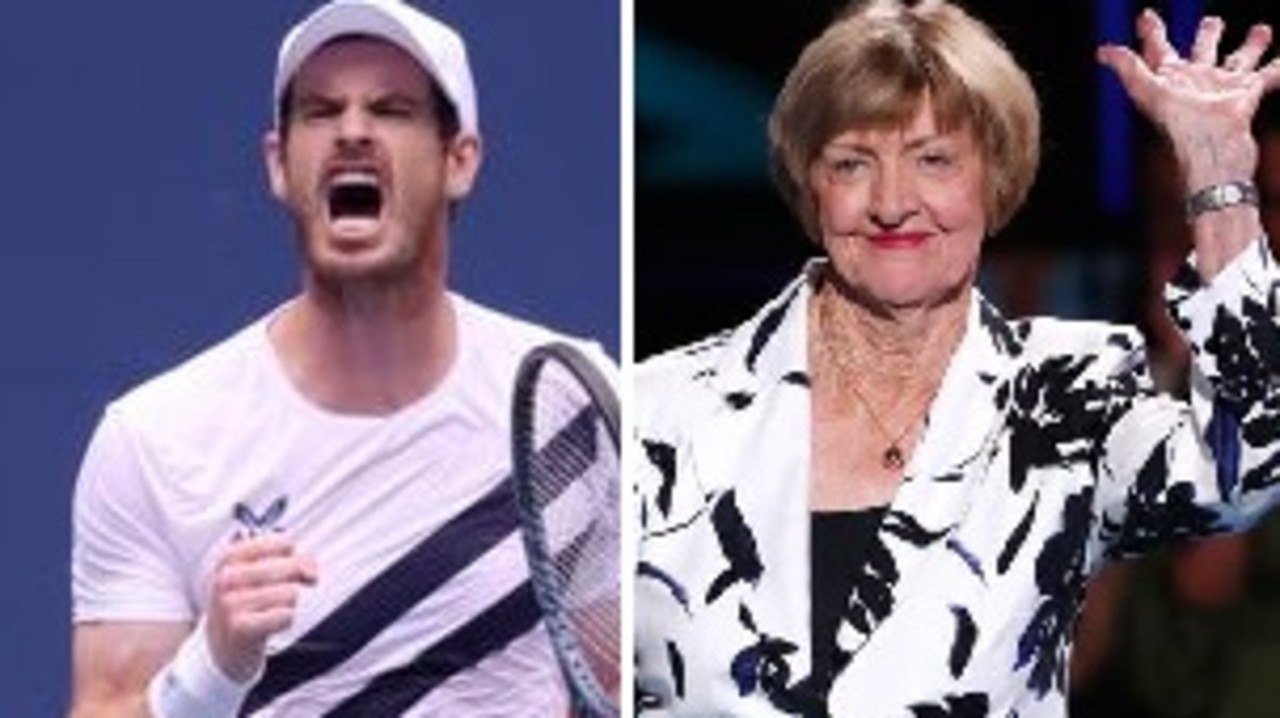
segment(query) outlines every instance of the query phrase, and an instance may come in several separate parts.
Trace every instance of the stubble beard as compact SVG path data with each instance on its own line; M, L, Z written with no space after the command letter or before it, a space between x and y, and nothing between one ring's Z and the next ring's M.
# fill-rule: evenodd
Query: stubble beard
M312 290L331 297L349 297L357 295L374 295L395 293L399 290L412 288L422 284L428 261L425 239L417 238L396 243L390 252L374 257L346 258L326 248L328 239L308 236L303 225L299 223L299 246L308 282Z

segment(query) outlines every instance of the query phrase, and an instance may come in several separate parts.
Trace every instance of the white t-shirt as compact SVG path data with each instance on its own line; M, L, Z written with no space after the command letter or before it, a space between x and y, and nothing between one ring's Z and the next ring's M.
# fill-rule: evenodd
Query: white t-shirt
M83 459L75 495L73 557L73 617L76 622L196 621L205 609L213 564L237 534L280 530L318 562L318 583L302 593L294 627L271 638L265 684L276 682L277 690L253 716L317 715L347 699L353 707L397 705L404 715L548 716L566 713L562 683L544 631L533 615L523 548L510 504L509 409L512 384L520 357L535 344L565 337L451 295L458 326L459 356L437 390L386 418L336 415L307 402L291 385L267 338L268 317L109 404ZM610 364L600 347L589 345L592 356ZM295 686L297 675L315 676Z

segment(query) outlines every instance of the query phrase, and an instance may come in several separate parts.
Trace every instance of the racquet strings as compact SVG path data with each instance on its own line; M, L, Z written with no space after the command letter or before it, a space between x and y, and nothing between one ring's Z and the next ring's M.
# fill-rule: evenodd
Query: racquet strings
M532 394L529 425L532 442L528 481L529 497L543 521L545 549L552 591L545 591L556 605L543 607L548 614L554 614L567 626L585 666L567 666L569 672L588 670L601 691L616 689L619 646L619 456L609 425L584 385L559 360L544 361Z

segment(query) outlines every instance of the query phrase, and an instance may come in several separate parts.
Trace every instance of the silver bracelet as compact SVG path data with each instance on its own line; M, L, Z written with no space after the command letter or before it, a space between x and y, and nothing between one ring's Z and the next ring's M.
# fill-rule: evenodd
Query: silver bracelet
M1248 180L1238 180L1211 185L1194 192L1186 201L1186 211L1189 219L1194 219L1208 212L1217 211L1240 204L1247 204L1257 207L1259 203L1259 193L1253 182Z

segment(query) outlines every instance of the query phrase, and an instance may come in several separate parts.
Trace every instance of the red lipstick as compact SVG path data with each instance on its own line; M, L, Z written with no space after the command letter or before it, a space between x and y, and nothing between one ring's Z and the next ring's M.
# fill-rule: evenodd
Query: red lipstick
M925 243L930 235L925 232L885 232L869 236L869 241L878 248L885 249L914 249Z

